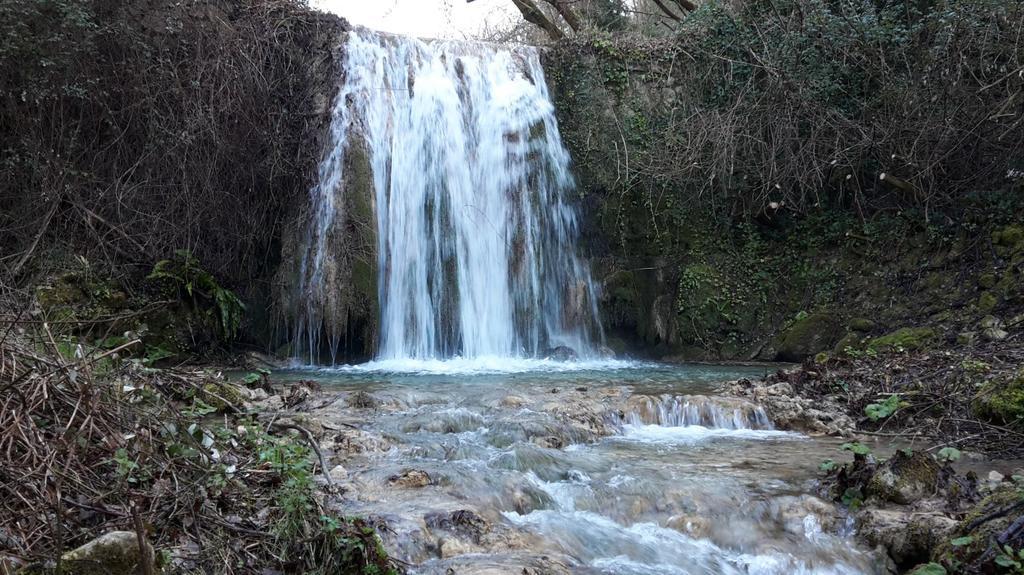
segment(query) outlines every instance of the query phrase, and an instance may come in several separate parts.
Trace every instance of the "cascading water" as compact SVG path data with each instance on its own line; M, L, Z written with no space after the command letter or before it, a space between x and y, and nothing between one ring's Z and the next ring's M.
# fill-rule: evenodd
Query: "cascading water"
M360 30L349 32L344 65L345 77L333 113L331 150L325 157L311 199L314 211L306 241L299 300L306 302L296 323L295 341L302 349L317 350L321 333L334 338L318 296L336 287L325 285L323 269L332 227L337 217L338 194L357 192L343 189L345 154L359 141L369 155L375 199L378 246L380 321L379 359L414 359L504 357L537 357L547 349L567 345L584 357L593 354L593 340L600 337L594 289L586 264L574 253L578 231L575 211L565 197L573 188L568 153L563 147L536 49L463 42L430 42Z

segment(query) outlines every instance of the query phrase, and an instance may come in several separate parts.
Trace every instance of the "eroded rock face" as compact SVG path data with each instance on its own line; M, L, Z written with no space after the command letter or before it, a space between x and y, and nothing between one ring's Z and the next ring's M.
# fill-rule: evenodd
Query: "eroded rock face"
M62 558L66 571L70 575L136 575L140 572L140 566L144 560L152 564L154 560L153 548L147 543L144 550L140 552L137 533L125 531L114 531L105 534L75 549L64 554Z
M870 544L884 547L895 563L902 568L908 568L928 560L932 550L940 543L948 539L958 522L944 514L936 512L917 512L900 509L866 509L856 515L858 533Z
M728 388L728 393L749 399L754 403L761 406L778 429L842 436L850 436L856 429L856 424L846 413L845 408L829 398L821 398L813 399L796 396L791 385L784 382L768 384L747 379L740 379Z

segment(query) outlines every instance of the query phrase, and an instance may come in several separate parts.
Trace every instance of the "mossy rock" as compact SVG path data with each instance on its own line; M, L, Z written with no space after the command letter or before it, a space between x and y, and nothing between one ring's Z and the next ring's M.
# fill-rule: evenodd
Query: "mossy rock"
M968 510L951 534L948 541L943 542L936 546L932 554L931 560L944 563L973 564L984 555L989 548L993 539L1005 531L1012 521L1018 517L1013 514L1006 514L1005 510L1010 509L1022 500L1022 494L1016 485L1004 484ZM953 546L950 541L969 537L966 543ZM999 572L984 569L977 572Z
M850 332L838 341L831 352L834 357L844 357L850 355L850 351L861 351L864 347L867 339L862 333Z
M872 332L877 328L877 324L875 321L865 318L854 318L849 322L848 327L851 331L866 333Z
M221 412L239 408L245 403L248 398L240 387L225 381L217 381L205 384L202 388L202 395L201 399L207 404Z
M979 287L987 290L992 288L996 285L997 279L994 273L989 272L980 275L977 282Z
M64 571L68 575L135 575L141 572L140 563L144 561L154 564L154 554L152 547L146 542L144 553L140 553L138 536L135 532L123 531L114 531L105 534L75 549L64 554L62 558ZM154 572L159 572L155 565Z
M1013 249L1017 249L1024 248L1024 227L1017 225L1010 225L992 233L992 238L993 244Z
M979 297L977 303L978 310L984 313L989 313L997 307L999 302L998 298L990 291L984 291Z
M909 455L903 451L897 451L894 455L879 466L866 485L866 495L883 501L906 505L936 495L943 486L943 469L932 457L921 452L915 452Z
M937 336L936 331L930 327L908 328L899 329L890 333L871 340L867 345L868 350L876 352L903 351L910 351L922 349L935 340Z
M986 420L1007 425L1024 426L1024 369L1008 380L994 380L985 384L975 401L972 407L977 416Z
M841 337L841 323L836 316L828 313L821 312L811 314L796 321L791 325L776 338L775 347L777 351L776 359L782 361L802 361L823 351L830 350Z

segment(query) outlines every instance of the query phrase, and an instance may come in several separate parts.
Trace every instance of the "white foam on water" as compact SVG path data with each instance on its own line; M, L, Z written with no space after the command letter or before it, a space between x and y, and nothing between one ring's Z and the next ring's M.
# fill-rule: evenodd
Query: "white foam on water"
M505 357L489 355L469 358L457 357L446 359L416 359L406 358L377 360L361 364L337 366L319 370L353 373L429 375L453 375L466 376L538 372L561 373L592 371L611 371L648 368L653 364L637 361L612 359L565 361L519 357Z
M718 439L753 440L794 439L800 439L804 436L797 433L776 430L752 429L711 428L698 425L693 425L678 427L669 427L657 425L641 425L628 424L623 426L622 435L614 436L610 439L649 444L680 445L692 445Z
M723 575L852 575L864 573L862 569L839 561L813 564L784 552L745 553L717 545L709 539L697 539L675 530L647 522L623 525L599 514L587 511L536 510L524 515L509 511L502 514L512 523L543 535L559 539L564 546L570 546L588 564L605 573L618 575L649 574L679 575L696 573Z

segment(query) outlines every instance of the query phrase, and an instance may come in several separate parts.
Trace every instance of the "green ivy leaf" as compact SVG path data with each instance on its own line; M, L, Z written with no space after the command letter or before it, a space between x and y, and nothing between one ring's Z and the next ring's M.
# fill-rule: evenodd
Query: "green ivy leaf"
M841 449L844 450L853 452L856 455L867 455L871 453L871 449L867 446L859 442L849 442L841 445Z
M972 536L962 536L964 537L955 538L950 542L952 546L956 547L960 547L964 546L969 545L974 542L975 538Z

